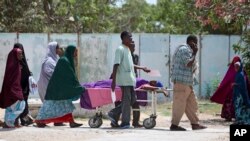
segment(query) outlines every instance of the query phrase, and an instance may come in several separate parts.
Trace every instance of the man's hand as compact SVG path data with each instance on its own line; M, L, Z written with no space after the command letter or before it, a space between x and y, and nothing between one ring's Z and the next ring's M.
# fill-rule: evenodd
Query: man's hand
M197 55L196 54L198 50L197 44L193 42L192 41L190 45L193 51L193 55Z
M151 71L151 70L146 67L145 66L142 70L145 72L147 72L147 73Z

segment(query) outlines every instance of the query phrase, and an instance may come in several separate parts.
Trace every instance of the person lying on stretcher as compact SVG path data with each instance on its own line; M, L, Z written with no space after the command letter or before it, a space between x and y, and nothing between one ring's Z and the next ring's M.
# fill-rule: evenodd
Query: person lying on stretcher
M159 90L156 92L161 92L165 95L164 96L168 97L170 95L166 92L168 91L164 88L163 89L163 84L162 86L161 82L155 80L151 80L150 82L149 80L149 83L141 85L141 86L135 89L135 91L145 90L154 91Z

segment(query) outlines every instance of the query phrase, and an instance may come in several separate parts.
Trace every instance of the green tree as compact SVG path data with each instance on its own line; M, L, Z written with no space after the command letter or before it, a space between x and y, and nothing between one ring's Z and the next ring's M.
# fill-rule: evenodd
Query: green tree
M44 25L43 27L44 15L43 10L40 8L41 4L38 0L0 0L0 31L9 32L43 32L43 31Z
M114 31L117 32L119 32L123 30L128 30L132 32L147 32L149 27L152 25L151 20L152 20L151 16L152 16L151 10L151 6L144 0L125 0L121 2L124 3L120 6L122 7L117 7L115 10L116 15L116 19L114 19L115 27Z
M246 0L196 0L196 8L198 9L197 13L197 17L200 21L203 27L203 31L207 31L208 33L223 34L240 34L245 30L247 23L248 19L249 21L250 6L249 2Z
M245 68L249 75L250 71L250 29L247 29L250 19L250 2L247 0L196 0L196 6L199 10L198 15L200 16L198 17L201 22L203 26L203 30L207 30L210 33L231 34L237 34L241 35L241 39L238 43L233 46L236 53L238 53L242 55L242 59L245 65Z
M112 6L110 5L114 5L115 0L105 0L101 1L97 0L86 0L88 1L78 0L45 0L44 3L44 10L46 14L47 18L47 24L49 28L50 32L83 32L88 33L101 32L105 32L105 30L109 31L108 27L112 27L112 25L110 25L109 19L108 17L111 12Z
M195 2L192 0L180 0L176 1L172 0L158 0L157 6L156 6L154 11L156 11L157 16L156 21L158 21L158 27L155 32L160 32L176 34L182 34L199 33L201 28L200 24L196 17L195 9Z

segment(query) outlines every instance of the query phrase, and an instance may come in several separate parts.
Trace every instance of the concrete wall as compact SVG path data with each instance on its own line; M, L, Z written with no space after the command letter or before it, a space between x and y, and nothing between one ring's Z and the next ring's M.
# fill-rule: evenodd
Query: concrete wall
M80 82L93 82L104 79L108 79L112 71L115 50L121 43L120 34L80 34L82 35L74 34L61 34L27 33L22 33L18 35L14 33L0 33L0 86L1 88L5 69L6 61L8 53L12 49L15 42L19 42L24 45L27 61L35 79L38 80L40 74L41 64L45 56L47 49L47 45L49 41L57 41L62 46L66 46L69 44L73 44L79 47L79 57L77 71ZM239 42L239 36L231 35L233 36L225 35L205 35L199 37L199 45L200 47L198 57L200 64L200 76L201 84L194 87L198 95L205 95L209 92L208 89L216 80L221 80L223 77L227 69L227 65L235 54L232 48L232 44ZM142 71L138 72L140 76L148 80L152 80L152 79L161 81L166 87L172 87L169 77L170 65L172 55L179 44L186 42L187 35L180 35L160 34L155 33L151 34L133 34L133 39L136 45L136 49L135 53L140 55L139 61L141 65L149 67L149 68L159 70L161 74L161 77L152 77ZM36 95L31 97L37 97Z

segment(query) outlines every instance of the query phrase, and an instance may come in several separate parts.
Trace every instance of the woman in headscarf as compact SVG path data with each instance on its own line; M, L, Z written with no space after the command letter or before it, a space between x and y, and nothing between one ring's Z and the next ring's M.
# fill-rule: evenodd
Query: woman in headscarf
M41 99L42 102L44 102L44 100L48 84L51 77L53 73L57 62L59 58L58 53L59 55L59 46L57 42L50 42L48 45L48 51L46 56L42 64L40 76L38 82L37 81L39 95Z
M75 108L72 102L73 101L79 99L81 95L85 89L81 86L78 80L75 72L74 59L77 55L77 50L75 46L71 45L69 45L65 51L65 55L61 57L58 61L54 71L48 85L45 97L45 100L42 106L39 110L39 112L35 121L36 122L38 127L45 127L46 125L47 124L52 122L56 123L65 122L69 122L71 128L78 127L82 125L82 124L75 123L74 120L72 113Z
M32 74L29 69L28 64L26 60L25 52L22 44L18 43L15 43L14 46L14 48L17 48L22 50L22 57L23 55L21 62L21 84L23 95L25 102L25 108L23 112L16 120L16 124L19 124L19 119L20 117L21 125L26 126L27 126L33 123L33 119L29 114L29 110L28 99L30 90L29 87L29 76L33 75Z
M246 82L247 80L245 74L244 76L243 65L239 62L237 62L234 64L235 70L237 73L235 79L235 83L233 83L233 102L235 110L235 123L237 124L250 125L250 102L248 92L248 87L249 87Z
M46 56L42 64L41 70L40 77L37 84L38 86L38 90L41 101L44 102L44 100L48 84L51 77L54 71L56 65L59 58L58 54L59 55L63 54L62 50L57 42L50 42L48 45L48 51ZM62 123L54 123L55 126L64 126L64 124Z
M235 56L230 64L230 65L227 72L219 86L213 95L210 99L210 100L219 104L222 104L221 117L226 119L226 121L231 121L233 117L234 119L235 117L235 111L234 109L232 97L233 97L233 90L232 83L234 83L235 77L237 72L235 71L234 67L234 63L238 62L242 62L241 61L240 57L236 56ZM244 75L248 76L247 75L246 72L244 70ZM248 83L248 78L247 80L247 85Z
M0 94L0 108L3 108L7 110L5 110L4 123L3 127L5 128L9 128L20 127L20 126L15 124L15 122L18 117L23 111L25 107L25 103L22 91L21 83L21 65L20 63L22 59L22 50L15 48L13 49L12 49L8 55L6 66L3 83L2 88L2 90Z

